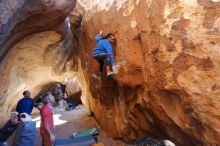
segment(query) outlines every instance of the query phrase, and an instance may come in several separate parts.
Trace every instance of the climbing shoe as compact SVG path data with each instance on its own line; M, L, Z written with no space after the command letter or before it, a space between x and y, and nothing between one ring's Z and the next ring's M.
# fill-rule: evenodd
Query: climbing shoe
M108 77L114 74L113 72L108 72L107 74L107 78Z
M117 74L119 70L119 66L120 67L118 64L112 67L114 74Z

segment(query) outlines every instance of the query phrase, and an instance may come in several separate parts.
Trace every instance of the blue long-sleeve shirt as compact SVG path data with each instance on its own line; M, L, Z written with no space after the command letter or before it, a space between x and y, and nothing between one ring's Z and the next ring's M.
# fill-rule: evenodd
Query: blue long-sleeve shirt
M19 114L22 113L26 113L30 115L32 113L33 107L34 105L33 100L34 99L25 97L23 98L22 99L18 101L16 108L16 110Z
M95 39L98 44L99 40L103 39L103 37L99 34L95 37Z
M93 52L93 56L95 56L102 53L106 53L108 54L111 65L112 66L116 65L115 64L114 58L112 45L111 44L107 39L103 39L101 35L99 35L101 34L97 35L95 39L98 44L97 45L94 49Z

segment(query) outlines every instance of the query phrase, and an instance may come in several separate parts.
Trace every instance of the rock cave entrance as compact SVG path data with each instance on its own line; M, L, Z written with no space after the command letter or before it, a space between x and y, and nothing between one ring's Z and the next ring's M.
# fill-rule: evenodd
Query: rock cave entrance
M81 97L82 95L82 91L81 86L78 79L75 77L76 78L66 79L63 83L59 82L53 82L45 85L41 87L41 91L34 97L34 102L35 100L36 105L40 105L42 96L46 93L49 92L54 96L55 100L54 108L55 107L58 109L56 110L65 111L69 111L74 109L77 105L82 104Z
M73 54L73 47L72 36L70 32L65 39L62 39L61 35L53 31L46 32L35 34L25 38L14 46L4 59L1 65L0 72L1 70L1 80L5 82L5 84L1 85L2 89L1 97L5 97L0 102L4 104L1 107L1 116L6 120L7 115L15 106L17 102L22 96L22 92L25 90L30 90L32 97L38 98L39 95L48 90L51 90L52 86L56 85L58 83L64 87L67 95L78 102L81 102L80 98L82 93L78 75L77 71L74 71L73 59L70 58Z

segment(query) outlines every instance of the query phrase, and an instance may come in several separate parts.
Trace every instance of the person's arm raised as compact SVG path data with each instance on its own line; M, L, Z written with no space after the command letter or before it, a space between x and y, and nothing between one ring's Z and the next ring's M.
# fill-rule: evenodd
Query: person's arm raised
M103 39L102 35L102 31L99 31L101 32L97 35L96 36L95 38L96 42L99 42L99 40Z

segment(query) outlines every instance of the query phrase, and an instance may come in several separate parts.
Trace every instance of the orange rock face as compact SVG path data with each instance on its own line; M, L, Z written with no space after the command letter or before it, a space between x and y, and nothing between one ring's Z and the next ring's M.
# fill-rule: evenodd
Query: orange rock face
M130 140L145 134L153 135L160 138L169 139L173 141L178 145L220 145L220 120L219 116L220 110L220 91L219 87L220 77L220 53L219 49L220 45L220 2L215 0L148 0L144 1L138 0L127 0L123 1L115 0L91 1L79 0L77 7L71 14L71 21L74 26L73 31L78 38L81 62L87 85L87 90L92 96L88 96L89 106L104 130L112 137L120 137L126 140ZM115 32L117 39L117 44L115 47L115 53L116 63L120 64L119 73L113 78L109 78L101 80L96 77L98 74L98 64L92 57L92 51L95 46L94 36L101 30L108 32Z

